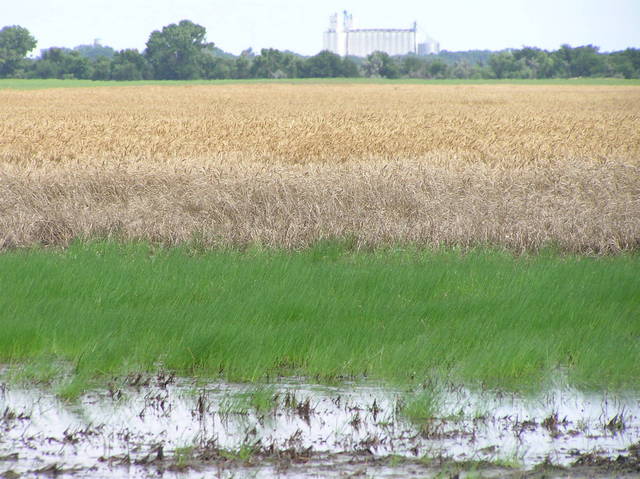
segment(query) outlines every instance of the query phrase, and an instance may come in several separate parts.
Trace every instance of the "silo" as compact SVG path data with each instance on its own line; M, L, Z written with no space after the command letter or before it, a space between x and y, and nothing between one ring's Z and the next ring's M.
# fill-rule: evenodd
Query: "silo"
M364 57L376 51L381 51L393 55L404 55L409 53L426 54L439 52L439 45L435 40L428 38L425 43L419 42L423 34L418 34L417 22L413 23L411 28L405 29L354 29L353 17L345 10L341 23L337 14L330 15L330 28L324 33L323 40L324 48L342 56L349 55Z

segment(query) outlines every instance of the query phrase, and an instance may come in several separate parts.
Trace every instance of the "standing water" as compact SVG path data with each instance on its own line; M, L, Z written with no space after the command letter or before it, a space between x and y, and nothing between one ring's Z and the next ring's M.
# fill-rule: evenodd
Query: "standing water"
M162 374L155 377L131 377L121 385L89 392L74 401L63 401L48 390L3 384L0 390L0 477L28 477L44 473L61 476L88 477L119 477L125 472L133 476L199 477L203 474L293 477L332 476L367 471L379 477L401 477L413 472L427 476L445 468L481 468L487 473L505 468L528 471L541 465L559 467L638 467L640 432L640 400L632 395L588 394L564 387L533 396L474 390L457 387L422 388L412 391L391 388L372 383L343 383L338 386L323 386L292 380L268 384L234 384L220 381L203 384Z

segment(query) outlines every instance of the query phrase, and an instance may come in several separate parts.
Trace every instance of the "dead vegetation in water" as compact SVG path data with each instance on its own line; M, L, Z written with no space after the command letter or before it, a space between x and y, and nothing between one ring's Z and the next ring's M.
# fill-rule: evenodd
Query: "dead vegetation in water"
M316 386L308 389L301 383L256 386L215 383L206 386L161 372L156 375L143 374L114 379L108 391L91 391L71 405L34 390L20 400L11 386L6 387L4 414L0 416L0 473L10 471L20 474L72 473L81 475L124 470L149 474L182 473L195 476L216 471L295 477L301 469L333 477L365 470L375 475L446 474L485 472L490 476L543 477L556 474L593 477L639 472L637 435L638 419L635 410L624 413L630 427L622 441L610 442L609 417L617 418L626 410L623 405L603 417L581 407L576 405L576 415L567 420L554 409L544 420L540 417L521 421L518 414L492 413L477 422L472 407L453 415L440 413L412 425L397 414L399 394L366 386L359 392L345 388L325 390ZM593 429L577 437L567 427L582 414L591 418ZM251 408L229 412L224 405L227 398L250 399ZM46 422L59 415L68 421L72 410L84 421L58 427L55 422ZM457 386L450 386L458 408L466 393ZM520 439L515 454L507 444L509 435ZM548 442L547 447L537 452L529 451L530 447ZM33 465L40 452L46 453L47 461ZM117 396L109 392L114 388L123 392ZM161 433L153 424L164 424ZM415 397L415 391L402 393Z
M203 246L260 244L288 248L302 248L323 238L354 238L358 246L409 242L424 246L495 244L521 252L551 244L573 252L606 253L637 250L640 243L640 89L633 87L500 86L334 85L233 85L210 87L154 87L0 92L3 109L0 119L0 249L34 244L65 245L74 238L107 237L148 240L171 244L198 240Z

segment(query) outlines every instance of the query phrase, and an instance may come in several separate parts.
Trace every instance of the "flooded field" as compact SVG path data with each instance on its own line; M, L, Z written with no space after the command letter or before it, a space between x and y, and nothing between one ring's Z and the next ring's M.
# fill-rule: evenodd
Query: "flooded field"
M585 394L567 387L557 387L542 394L529 396L491 391L472 391L455 386L425 385L415 390L387 387L372 383L344 383L334 386L309 384L299 380L262 384L203 383L163 374L151 377L133 376L88 393L73 401L63 401L48 388L27 387L11 381L0 388L0 477L13 478L45 475L61 477L159 477L341 477L355 475L382 477L431 476L443 473L491 477L543 471L548 476L563 475L570 471L573 477L640 473L640 400L636 394Z

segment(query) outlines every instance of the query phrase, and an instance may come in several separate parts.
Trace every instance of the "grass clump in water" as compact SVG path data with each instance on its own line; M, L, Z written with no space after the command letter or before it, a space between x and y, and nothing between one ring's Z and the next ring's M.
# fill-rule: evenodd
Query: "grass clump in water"
M407 395L398 405L398 412L412 422L417 423L421 423L437 417L439 411L440 403L437 391L426 388Z
M254 413L258 415L264 415L270 412L274 412L278 405L278 396L274 387L270 386L258 386L248 391L231 394L222 401L221 410L222 414L236 414L245 415L250 413Z

